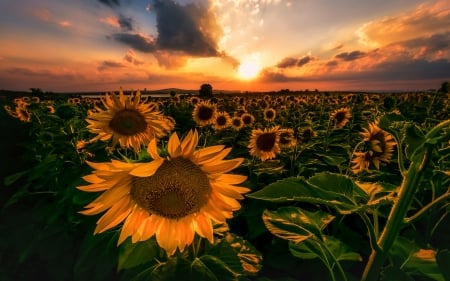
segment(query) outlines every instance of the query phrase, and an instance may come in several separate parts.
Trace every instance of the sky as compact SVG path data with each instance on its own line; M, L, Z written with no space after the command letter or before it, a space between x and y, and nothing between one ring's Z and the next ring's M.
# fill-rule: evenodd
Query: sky
M27 91L31 88L39 88L45 91L64 92L116 91L121 87L128 90L155 90L168 88L199 89L202 84L208 83L216 90L258 91L299 90L357 90L361 91L392 90L416 91L439 88L442 83L450 80L450 0L289 0L20 0L0 0L0 89Z

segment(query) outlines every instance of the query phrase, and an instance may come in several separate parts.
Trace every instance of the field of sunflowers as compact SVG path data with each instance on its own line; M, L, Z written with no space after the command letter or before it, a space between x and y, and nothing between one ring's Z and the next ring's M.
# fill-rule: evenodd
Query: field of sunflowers
M445 93L330 93L326 92L217 95L206 97L179 94L165 97L141 96L140 92L124 92L120 90L97 98L54 94L28 95L0 99L1 149L0 280L137 280L236 280L275 281L314 280L450 280L450 215L450 95Z

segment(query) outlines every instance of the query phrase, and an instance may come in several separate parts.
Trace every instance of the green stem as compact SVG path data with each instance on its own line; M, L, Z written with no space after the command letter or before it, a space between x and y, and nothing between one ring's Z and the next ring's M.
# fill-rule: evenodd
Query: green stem
M413 223L416 221L429 210L439 203L445 200L450 197L450 192L447 192L437 198L422 208L422 209L412 216L404 219L404 225Z
M365 269L361 281L376 281L389 251L404 224L403 223L404 218L415 195L417 187L427 163L429 159L431 148L427 147L424 152L421 161L412 162L402 182L398 196L398 200L392 208L382 233L377 243L380 249L379 251L373 249Z
M360 215L360 216L364 222L367 228L368 233L369 235L369 239L372 250L373 248L375 251L379 251L381 250L378 245L377 242L377 240L375 232L374 227L371 222L369 218L365 212L362 212L358 214Z

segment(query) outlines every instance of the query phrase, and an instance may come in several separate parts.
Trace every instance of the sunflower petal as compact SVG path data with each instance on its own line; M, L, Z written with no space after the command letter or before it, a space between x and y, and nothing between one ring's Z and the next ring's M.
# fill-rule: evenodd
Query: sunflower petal
M201 170L207 173L226 173L234 169L240 165L243 161L243 158L236 158L236 159L220 161L218 164L212 165L202 165Z
M160 155L159 154L157 149L156 138L152 138L149 143L147 149L147 151L153 160L161 159Z
M148 177L154 175L155 173L165 160L162 158L160 158L148 163L141 163L135 168L129 172L130 175L140 177Z
M192 155L192 154L195 150L196 147L198 143L198 132L195 130L191 131L190 131L186 137L183 140L181 144L182 154L182 156L186 157Z
M180 156L182 153L182 151L180 145L180 141L176 132L174 132L169 139L168 146L168 152L172 159Z
M196 225L196 231L200 236L206 238L212 245L213 243L213 229L212 224L210 219L204 216L204 214L200 213L196 217L195 221Z
M94 234L101 233L117 225L123 221L127 217L131 211L130 204L130 198L125 198L113 206L98 220L96 230L95 228Z
M233 184L239 184L244 182L247 178L247 176L240 175L234 174L221 174L214 180L219 181L224 183Z

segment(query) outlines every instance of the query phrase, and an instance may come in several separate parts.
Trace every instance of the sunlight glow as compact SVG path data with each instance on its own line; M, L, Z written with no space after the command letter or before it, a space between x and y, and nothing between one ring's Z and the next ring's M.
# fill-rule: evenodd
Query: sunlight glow
M240 78L245 79L250 79L254 78L258 75L261 68L259 64L253 60L245 60L239 65L238 70L238 74Z

